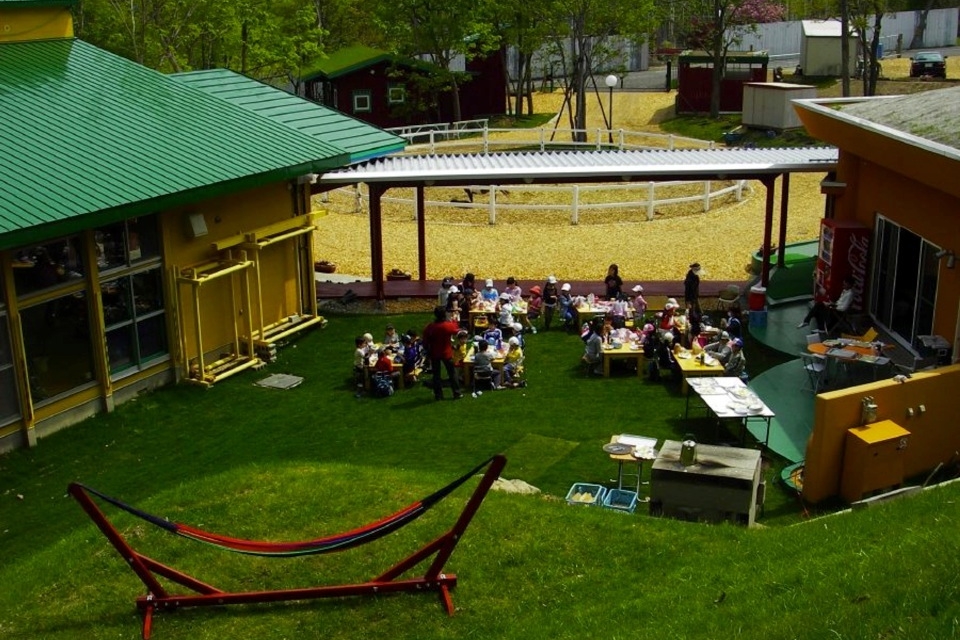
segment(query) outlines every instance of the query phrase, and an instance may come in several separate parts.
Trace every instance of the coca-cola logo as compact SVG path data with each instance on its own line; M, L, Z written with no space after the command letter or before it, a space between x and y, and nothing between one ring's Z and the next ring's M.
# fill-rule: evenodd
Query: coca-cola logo
M854 283L853 287L854 295L852 305L855 309L862 309L868 263L868 256L869 236L866 234L852 234L848 251L847 258L850 269L849 275L852 279Z

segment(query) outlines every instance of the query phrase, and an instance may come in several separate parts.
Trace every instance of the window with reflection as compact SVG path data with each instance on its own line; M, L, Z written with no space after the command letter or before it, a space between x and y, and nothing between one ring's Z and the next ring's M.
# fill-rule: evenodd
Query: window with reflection
M161 268L151 269L101 281L101 291L108 357L111 373L135 370L168 353L166 334Z
M94 379L93 356L87 307L86 293L78 292L22 309L20 313L31 396L36 403L67 393L91 383Z
M13 270L16 294L20 296L81 281L85 273L83 258L82 241L79 235L22 248L14 252L13 261Z
M160 243L156 215L137 217L95 229L94 236L98 265L101 271L127 267L159 257Z
M9 337L9 326L8 317L2 301L2 290L0 290L0 424L4 424L20 417L19 403Z

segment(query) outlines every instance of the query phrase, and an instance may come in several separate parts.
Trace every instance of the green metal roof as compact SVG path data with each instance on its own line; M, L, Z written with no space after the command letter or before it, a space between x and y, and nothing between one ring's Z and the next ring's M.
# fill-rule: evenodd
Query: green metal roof
M364 68L386 61L396 65L419 69L429 73L439 69L432 64L413 58L407 58L361 45L357 45L338 50L330 54L322 60L308 67L301 75L301 79L307 81L319 78L334 79Z
M225 69L210 70L173 74L173 78L190 86L286 125L311 136L336 145L349 153L352 164L403 150L406 143L404 139L337 111Z
M139 215L186 204L219 195L346 165L350 156L336 145L328 144L77 39L0 44L0 193L0 250Z

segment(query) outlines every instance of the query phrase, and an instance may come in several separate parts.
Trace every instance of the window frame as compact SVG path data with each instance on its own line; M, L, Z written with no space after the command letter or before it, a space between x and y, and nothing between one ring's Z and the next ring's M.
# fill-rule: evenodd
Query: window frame
M372 92L368 89L359 89L352 92L352 103L353 113L368 113L372 112ZM360 103L365 101L365 106Z

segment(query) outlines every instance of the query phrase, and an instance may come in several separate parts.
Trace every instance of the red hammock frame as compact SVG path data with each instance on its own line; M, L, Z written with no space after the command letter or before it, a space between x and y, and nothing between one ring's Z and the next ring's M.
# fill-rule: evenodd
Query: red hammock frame
M147 595L138 597L135 602L143 618L142 636L144 640L150 640L154 612L171 611L179 608L288 601L401 592L437 591L449 616L455 613L450 591L457 583L456 575L441 572L506 462L505 456L497 455L492 458L486 471L455 523L449 530L371 580L362 583L264 591L236 592L223 591L140 553L133 549L107 518L82 485L71 483L67 489L147 588ZM434 554L435 558L420 578L396 579ZM158 575L191 590L197 594L171 594L158 582Z

